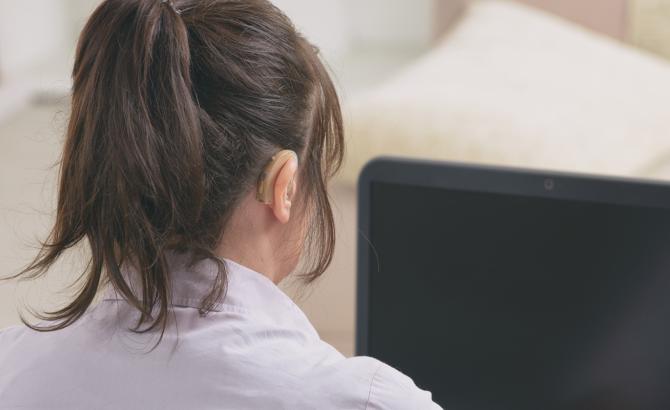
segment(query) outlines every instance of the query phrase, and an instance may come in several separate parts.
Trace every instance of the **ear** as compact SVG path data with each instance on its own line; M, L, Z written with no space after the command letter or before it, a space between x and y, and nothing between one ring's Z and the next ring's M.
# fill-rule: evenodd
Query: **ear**
M295 181L297 174L298 164L295 156L291 156L280 169L275 180L273 187L273 201L270 205L277 220L285 225L290 219L292 202L295 197L297 186Z

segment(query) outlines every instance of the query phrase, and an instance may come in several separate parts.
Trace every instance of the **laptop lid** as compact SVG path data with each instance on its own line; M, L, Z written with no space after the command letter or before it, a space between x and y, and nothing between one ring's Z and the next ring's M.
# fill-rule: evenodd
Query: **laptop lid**
M410 375L419 387L432 391L436 402L451 409L670 409L670 197L670 186L663 183L616 178L385 158L368 163L359 180L359 219L356 353L375 357Z

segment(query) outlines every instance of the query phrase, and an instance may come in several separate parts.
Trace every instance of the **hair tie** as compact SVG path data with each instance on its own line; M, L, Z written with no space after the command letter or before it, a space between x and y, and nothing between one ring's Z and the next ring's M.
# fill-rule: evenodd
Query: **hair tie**
M170 6L176 14L181 14L181 11L177 9L172 0L160 0L160 4L166 4Z

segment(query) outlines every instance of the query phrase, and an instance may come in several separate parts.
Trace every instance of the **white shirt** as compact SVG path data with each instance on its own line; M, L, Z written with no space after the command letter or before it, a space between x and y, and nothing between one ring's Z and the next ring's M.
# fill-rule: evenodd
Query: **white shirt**
M111 290L107 290L102 301L92 308L75 324L60 331L40 333L23 326L16 326L0 331L0 409L335 409L440 409L432 402L430 393L418 389L411 379L389 366L369 357L346 358L321 339L302 311L268 278L230 260L226 260L229 273L227 295L208 316L200 316L197 307L212 283L215 263L203 261L190 271L173 257L171 268L175 322L167 329L162 342L153 350L156 334L136 334L128 331L137 317L137 312Z

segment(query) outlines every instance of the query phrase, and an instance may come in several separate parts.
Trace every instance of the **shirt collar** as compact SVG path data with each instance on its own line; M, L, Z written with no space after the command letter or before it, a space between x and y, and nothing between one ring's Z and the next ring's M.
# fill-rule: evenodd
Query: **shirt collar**
M288 296L267 277L230 259L224 258L227 282L226 291L214 305L211 310L216 312L224 310L228 307L234 307L252 311L265 312L275 316L285 314L299 316L299 320L307 320L302 312ZM218 266L215 261L208 259L203 260L190 267L188 265L189 258L187 254L168 253L166 257L172 283L172 305L180 307L199 308L203 299L211 290L215 282ZM121 270L136 294L140 294L137 272L124 265ZM110 285L103 295L103 300L122 300L121 295Z

